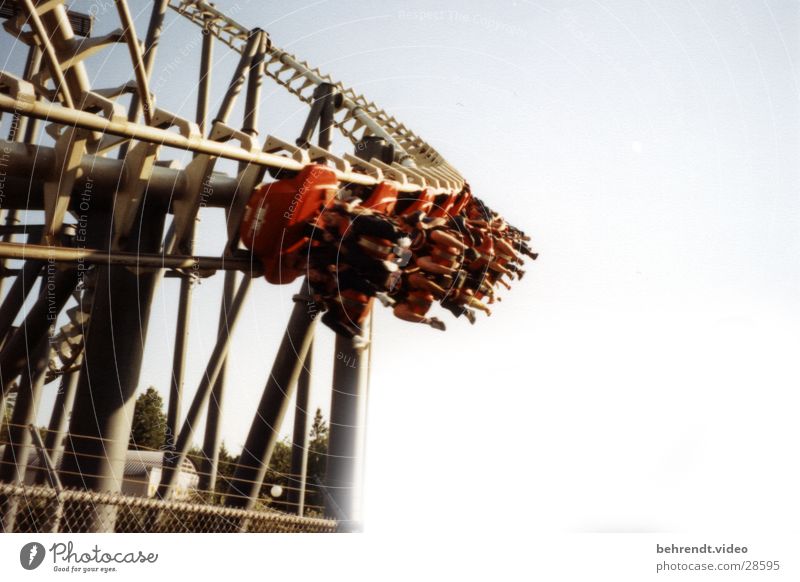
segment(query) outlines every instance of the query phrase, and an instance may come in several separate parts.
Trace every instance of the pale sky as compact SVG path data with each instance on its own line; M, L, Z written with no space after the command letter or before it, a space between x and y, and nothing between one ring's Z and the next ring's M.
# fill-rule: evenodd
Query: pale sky
M319 1L300 4L290 13L278 3L219 0L216 6L245 24L265 28L276 43L365 94L431 143L467 178L476 194L532 236L540 257L488 317L473 326L442 313L447 333L395 320L387 310L377 309L368 428L367 519L377 529L399 526L389 518L404 515L412 532L415 518L436 511L443 527L473 506L501 509L484 518L500 529L520 519L546 531L686 531L704 527L797 530L800 477L796 462L800 376L797 368L800 278L800 175L800 82L798 77L800 4L790 0L730 1L404 2ZM233 346L223 438L231 450L241 447L289 313L294 286L276 287L258 280ZM169 28L160 49L154 81L159 106L190 117L194 116L197 28L169 13ZM141 388L153 385L167 393L178 282L162 283L154 307ZM215 335L221 276L204 282L196 292L187 398L196 388ZM308 108L268 83L262 98L261 132L294 140ZM312 406L329 407L333 334L319 327ZM205 216L200 231L198 253L220 253L220 216ZM217 47L214 98L219 99L236 60L230 52ZM109 86L128 77L111 60L91 63L96 86ZM117 27L111 13L98 13L97 33Z

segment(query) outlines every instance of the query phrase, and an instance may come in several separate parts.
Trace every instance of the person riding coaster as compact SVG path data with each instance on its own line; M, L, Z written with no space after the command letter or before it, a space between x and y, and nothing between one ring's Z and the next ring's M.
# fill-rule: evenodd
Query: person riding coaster
M435 298L431 293L420 289L409 289L405 294L403 298L396 300L393 310L393 314L400 319L414 323L421 323L442 331L446 329L445 324L436 317L426 317L427 313L431 308Z
M354 198L333 201L321 216L319 222L324 225L324 230L334 242L338 240L341 245L349 245L352 250L353 240L360 247L361 251L377 259L392 262L404 267L411 258L410 248L412 240L386 216L374 212L361 206L358 198Z
M372 305L373 300L365 294L349 289L344 289L335 297L324 302L327 309L321 319L324 324L335 332L349 339L357 339L359 343L364 342L361 332Z
M427 189L400 201L394 183L384 182L372 188L350 184L338 197L335 172L325 166L310 165L290 178L259 186L249 200L241 228L242 242L263 262L267 281L283 285L307 272L313 298L326 309L322 321L337 333L364 341L358 336L375 298L393 309L395 317L444 330L444 322L427 315L435 300L457 317L464 314L474 324L476 309L492 315L488 305L501 298L495 296L495 286L510 287L503 278L522 278L522 255L537 258L528 245L529 238L471 195L468 185L461 192L435 195Z
M430 292L440 303L443 307L447 309L455 316L465 315L472 325L476 320L474 312L468 307L473 307L491 315L491 310L474 297L470 289L463 288L463 283L465 279L465 273L459 273L457 279L449 278L450 286L446 289L420 272L416 272L408 275L408 284L413 288Z
M323 303L329 307L322 321L330 327L350 337L357 335L362 319L368 313L372 298L377 296L386 306L394 303L388 296L388 291L396 287L402 274L401 269L412 258L409 249L410 239L387 218L367 210L352 200L335 201L320 218L320 250L313 252L316 272L324 271L333 284L321 277L323 283L321 293Z

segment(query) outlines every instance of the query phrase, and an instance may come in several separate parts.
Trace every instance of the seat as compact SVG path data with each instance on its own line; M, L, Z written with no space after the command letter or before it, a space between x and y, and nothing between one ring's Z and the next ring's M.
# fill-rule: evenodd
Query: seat
M430 212L428 212L429 216L436 218L446 218L450 215L459 194L457 193L450 193L448 194L441 194L436 196Z
M265 270L265 278L272 284L288 284L304 273L305 266L301 256L304 248L309 242L308 225L315 222L324 208L329 205L336 195L338 183L335 173L328 167L316 164L307 166L294 177L280 180L259 186L253 193L247 205L240 230L242 242L261 260Z
M386 182L381 182L374 188L372 192L362 203L363 207L373 211L388 214L393 214L397 201L398 191L394 186Z
M472 198L469 186L465 184L464 188L456 196L456 198L450 210L450 213L455 216L464 213L465 210Z
M431 190L426 188L415 195L412 193L406 198L401 198L395 208L396 213L402 215L410 215L416 212L422 212L426 214L430 212L433 206L435 196Z

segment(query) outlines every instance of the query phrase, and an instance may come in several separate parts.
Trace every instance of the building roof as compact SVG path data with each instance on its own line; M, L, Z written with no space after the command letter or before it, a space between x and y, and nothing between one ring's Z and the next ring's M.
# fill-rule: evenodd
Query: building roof
M124 474L133 476L145 474L149 470L155 468L161 469L163 465L163 461L164 451L158 451L128 450L125 466ZM182 471L187 473L196 474L196 469L191 460L185 458L181 467Z
M163 465L163 461L164 451L131 450L127 451L126 459L124 469L124 476L140 476L155 468L161 469ZM185 458L181 466L181 472L196 475L197 471L194 464L190 459ZM29 459L28 466L33 467L37 467L42 465L38 450L35 450ZM60 468L63 457L63 449L54 461L55 468ZM5 452L5 445L0 445L0 459Z

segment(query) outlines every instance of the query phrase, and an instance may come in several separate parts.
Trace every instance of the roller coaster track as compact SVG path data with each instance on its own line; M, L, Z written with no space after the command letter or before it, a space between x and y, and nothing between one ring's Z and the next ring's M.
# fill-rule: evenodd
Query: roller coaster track
M239 227L247 200L268 171L299 171L313 162L327 164L340 183L370 186L388 181L398 192L456 193L466 187L463 177L432 146L374 103L294 55L273 45L265 31L247 28L202 0L154 0L145 39L137 34L127 0L114 0L119 29L92 38L92 18L68 11L60 0L0 0L0 16L15 52L28 47L24 73L0 72L0 113L11 114L9 138L0 141L3 187L0 205L7 214L0 249L2 277L9 277L8 260L23 262L0 307L0 385L3 397L16 390L13 422L22 427L33 422L43 387L58 376L74 400L63 469L65 484L97 491L114 490L130 432L126 411L138 387L150 303L157 281L168 271L181 279L167 427L173 438L158 495L167 500L198 423L206 411L206 488L213 491L219 447L219 410L211 404L222 394L228 345L252 278L261 274L239 244ZM291 390L298 386L296 414L305 413L314 318L302 296L298 296L248 436L227 505L251 509L257 500ZM335 362L331 440L327 512L344 524L355 519L355 472L366 372L340 362L368 361L355 344L337 336L337 354L352 354ZM192 120L159 108L150 82L166 15L170 10L198 26L202 35L198 105ZM186 412L180 407L193 280L226 271L218 337L200 386ZM317 145L304 138L286 140L257 131L261 81L273 82L310 106L308 135L320 124ZM194 225L205 208L225 208L227 223L226 243L219 257L194 257ZM133 78L115 87L92 87L88 58L119 46L127 47ZM212 43L226 45L240 58L216 113L209 110ZM330 128L335 127L358 148L369 137L386 143L389 157L331 153ZM0 473L0 481L15 481L26 463L15 456L30 447L29 435L13 432ZM101 531L114 509L98 508L96 520L75 527L84 531ZM166 147L192 153L186 166L161 157ZM43 210L43 224L20 224L20 211ZM230 121L235 102L245 87L243 123ZM240 162L235 176L214 171L221 159ZM308 429L296 423L294 449L304 450ZM30 309L23 307L35 281L42 279L39 297ZM45 286L46 263L60 265ZM66 426L55 409L50 426ZM68 320L56 330L53 312ZM173 215L172 227L164 234L166 215ZM245 273L237 287L234 270ZM53 442L62 442L64 435L57 431ZM302 515L302 498L294 500Z
M332 83L344 97L339 118L334 120L338 129L355 144L366 135L374 135L386 138L402 153L402 159L410 158L417 165L423 167L441 167L456 172L438 152L403 124L372 102L352 89L344 87L341 82L334 82L331 77L285 50L272 45L269 50L263 73L305 103L312 103L314 90L320 83ZM240 53L244 51L251 31L206 3L189 0L172 1L169 7L201 27L206 27L215 37Z
M432 176L455 178L454 185L461 186L460 177L435 150L401 123L361 95L343 85L290 53L269 43L262 68L264 75L306 103L313 104L315 89L322 83L332 84L342 97L340 106L333 119L335 126L355 144L368 135L382 137L394 146L399 163L439 172ZM247 51L253 32L205 2L186 0L170 0L169 7L241 55ZM51 372L64 371L77 359L82 343L74 340L74 330L88 325L88 314L75 308L67 311L72 320L59 332L58 337L68 338L59 343L56 354L60 354L61 366L51 361ZM27 104L36 102L37 93L22 85L23 81L18 83L14 111L24 110ZM106 133L113 133L113 118L109 124L101 118L91 119L87 114L70 118L76 124L90 130L92 121ZM134 124L126 124L126 130L118 133L122 138L136 136L138 131L147 134L152 132ZM131 90L130 84L125 87L99 91L95 94L112 97ZM70 119L69 112L47 109L46 119L55 120L61 114ZM124 31L115 32L105 38L107 42L122 42L125 38ZM68 68L60 65L60 75L67 75ZM40 36L40 40L46 48L50 41ZM22 30L18 25L15 32L22 37ZM184 147L191 150L193 144L187 142ZM63 29L67 24L62 20L58 25ZM74 26L76 18L71 18L69 24ZM162 134L162 143L170 138ZM83 120L90 120L90 124L81 125ZM25 13L24 5L17 18ZM40 10L36 13L40 18L44 13ZM415 179L410 188L415 188L417 184ZM55 53L55 47L51 46L49 52ZM44 79L40 71L39 84Z

